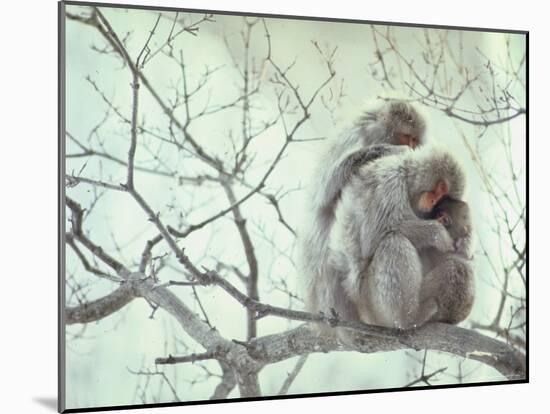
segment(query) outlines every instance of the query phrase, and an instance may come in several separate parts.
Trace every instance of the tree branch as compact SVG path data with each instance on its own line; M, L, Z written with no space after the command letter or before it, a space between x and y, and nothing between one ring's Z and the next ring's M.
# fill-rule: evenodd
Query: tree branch
M87 323L100 320L118 311L131 302L136 296L135 285L131 282L125 282L117 289L106 296L96 300L73 307L67 307L65 310L65 320L67 325L79 323Z
M247 294L252 300L259 301L258 282L258 278L259 272L258 267L258 263L251 238L246 226L246 222L241 213L240 209L237 205L233 210L233 215L242 243L249 269L249 272L246 278ZM252 338L257 336L257 330L255 313L249 310L248 309L247 322L247 335L249 340ZM230 184L228 183L223 183L223 186L231 205L236 205L236 198Z
M237 382L234 371L231 366L226 363L222 361L219 361L222 369L222 380L217 386L213 394L210 398L212 400L225 399L234 388L236 386Z
M72 231L73 237L81 243L92 253L110 267L120 276L126 275L130 273L126 267L121 263L106 253L101 246L94 244L89 238L84 235L82 228L83 215L84 211L79 204L68 196L66 196L66 204L71 209L72 213L71 221L72 225Z
M287 394L290 387L303 367L307 359L307 355L304 355L300 356L293 370L287 376L278 394L281 395L285 395Z
M321 337L305 325L283 333L261 337L249 343L249 353L258 359L264 359L266 363L275 363L299 355L306 355L313 352L356 351L367 354L372 353L393 351L406 348L421 349L427 349L449 353L481 362L494 368L509 380L520 380L526 378L526 365L525 356L506 344L469 330L451 325L439 323L431 323L419 329L403 332L396 331L393 338L384 338L380 336L372 336L366 333L356 333L353 345L341 344L335 338ZM408 346L399 340L399 336L405 336Z

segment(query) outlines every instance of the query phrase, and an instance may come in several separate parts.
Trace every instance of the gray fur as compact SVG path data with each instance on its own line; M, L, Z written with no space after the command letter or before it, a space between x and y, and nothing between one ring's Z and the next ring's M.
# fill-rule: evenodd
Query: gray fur
M337 211L337 220L331 239L330 248L326 249L324 257L318 256L325 266L317 269L317 273L309 274L306 289L309 310L329 312L332 307L338 314L356 314L363 322L391 327L410 328L418 325L419 302L423 271L421 259L416 246L448 252L454 249L452 240L443 225L433 220L419 218L410 203L420 194L433 189L439 180L445 180L449 188L449 195L455 198L461 197L464 187L464 178L461 166L448 152L435 148L425 147L417 150L406 150L401 153L382 157L360 167L343 191Z
M410 202L421 193L433 189L438 181L443 179L448 183L450 197L459 198L464 190L464 175L461 167L449 153L439 149L425 147L418 150L381 158L363 166L343 192L342 201L342 224L344 231L342 239L347 261L350 265L350 270L343 285L355 304L365 303L359 311L362 320L379 325L409 329L418 324L419 298L422 280L422 264L416 246L424 246L446 252L454 250L452 241L444 227L438 222L419 218ZM411 234L404 234L408 229L413 230Z
M421 285L419 321L423 323L434 321L456 324L467 318L473 306L475 289L474 274L470 258L471 250L472 227L469 208L467 204L463 201L446 198L435 207L432 218L437 218L439 214L445 214L452 220L446 229L453 240L456 251L442 254L431 249L420 250L423 261L423 271L425 275Z
M329 241L335 218L335 212L343 189L362 165L371 160L382 156L407 152L407 147L397 146L399 132L417 136L422 145L426 126L423 119L412 105L399 101L389 101L376 110L366 112L358 118L354 125L331 144L321 161L312 186L308 206L308 215L309 219L300 237L302 269L306 279L305 300L307 309L313 312L328 311L332 308L337 309L343 315L350 311L341 303L350 303L343 289L344 276L349 270L349 265L333 258L337 254L330 251ZM327 290L328 285L334 292Z

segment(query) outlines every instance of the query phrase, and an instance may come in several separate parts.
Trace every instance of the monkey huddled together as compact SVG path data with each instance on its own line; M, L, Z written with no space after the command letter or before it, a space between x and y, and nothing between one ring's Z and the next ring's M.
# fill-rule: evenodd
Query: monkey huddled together
M472 230L469 207L462 199L465 182L462 167L450 153L442 149L425 145L425 121L411 104L399 101L390 101L373 111L365 112L352 127L334 141L320 163L308 202L309 220L301 236L302 271L305 279L305 301L308 312L335 314L342 320L358 320L369 324L406 329L420 326L432 320L456 324L467 317L473 305L474 295L474 281L470 250Z

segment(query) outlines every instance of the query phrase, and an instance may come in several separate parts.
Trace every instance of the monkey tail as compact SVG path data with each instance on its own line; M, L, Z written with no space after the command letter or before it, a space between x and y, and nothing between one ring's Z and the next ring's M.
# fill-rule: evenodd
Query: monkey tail
M323 297L327 292L317 291L328 284L325 283L330 278L329 247L329 243L331 230L334 219L334 212L329 209L324 209L319 208L311 214L311 218L303 234L301 246L302 270L304 279L305 295L305 303L307 311L316 312L320 310L318 304L319 298Z
M309 253L305 256L310 268L322 272L327 261L329 249L329 242L331 230L335 219L334 211L328 207L314 212L312 217L314 222L311 225L305 241L309 247L307 249Z
M313 180L308 207L305 217L307 218L301 239L301 254L302 270L305 281L305 300L308 310L314 312L319 311L316 303L320 297L326 293L324 288L332 276L329 259L330 254L329 243L332 229L335 219L335 209L343 184L346 180L346 168L340 168L340 160L345 153L351 151L358 143L360 136L354 128L341 134L338 140L332 141L323 156Z

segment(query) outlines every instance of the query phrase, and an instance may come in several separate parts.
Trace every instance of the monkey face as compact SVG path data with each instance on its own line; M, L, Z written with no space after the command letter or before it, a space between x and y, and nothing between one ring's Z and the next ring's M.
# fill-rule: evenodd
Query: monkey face
M418 199L417 206L416 206L418 211L425 213L431 212L433 207L437 204L437 199L434 194L432 190L428 192L423 192Z
M406 145L413 149L415 149L419 143L419 141L418 137L412 134L408 133L401 133L401 132L397 134L397 141L398 145Z
M449 190L447 183L443 180L439 180L436 184L432 190L421 193L418 199L417 206L417 210L424 213L431 212L434 207L442 198L448 194Z
M386 132L386 136L391 139L390 143L394 145L405 145L413 149L422 144L425 128L425 123L422 117L411 104L400 101L390 101L382 108L377 113L377 122L379 127Z
M432 218L438 221L446 228L453 240L470 237L471 233L471 224L470 211L468 206L465 202L447 197L444 197L437 205L434 209L432 214Z

